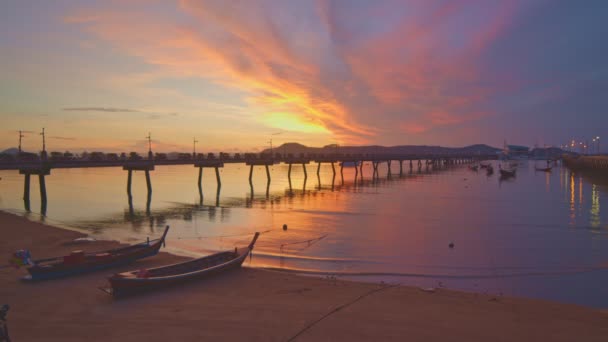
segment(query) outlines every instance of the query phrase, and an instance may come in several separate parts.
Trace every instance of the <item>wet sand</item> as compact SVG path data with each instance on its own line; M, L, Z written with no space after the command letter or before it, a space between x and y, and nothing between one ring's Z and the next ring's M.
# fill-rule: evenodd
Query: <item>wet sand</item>
M105 284L105 277L115 272L176 262L186 258L163 253L120 268L63 279L29 284L17 280L26 270L0 268L0 304L7 303L12 306L8 316L11 338L15 341L196 341L207 340L220 341L241 340L264 341L497 341L606 341L608 334L608 312L574 305L529 299L501 297L439 289L434 292L426 292L414 287L350 282L324 278L304 277L276 272L246 268L164 290L119 300L115 300L96 288ZM118 242L102 241L77 244L71 242L84 234L43 225L8 213L0 212L0 253L6 261L14 250L28 248L36 259L65 254L74 249L99 250L118 246Z

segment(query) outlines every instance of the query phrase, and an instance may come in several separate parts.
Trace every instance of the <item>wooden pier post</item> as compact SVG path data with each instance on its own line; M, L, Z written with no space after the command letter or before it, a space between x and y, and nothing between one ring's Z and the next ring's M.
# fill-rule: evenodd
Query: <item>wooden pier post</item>
M336 175L336 172L334 162L331 162L332 169L333 175L334 179Z
M250 166L249 181L251 185L252 181L253 168L253 164L251 165Z
M320 172L321 162L318 162L317 172L317 176L320 176Z
M387 168L388 166L387 176L389 179L392 175L391 168L391 166L392 161L391 160L387 160Z
M271 181L271 179L268 165L265 165L265 167L267 178L267 184L269 185Z
M399 174L401 176L403 176L403 160L399 160L400 169Z
M307 179L307 175L306 164L304 163L302 163L304 173L304 177L305 181Z
M291 177L290 177L291 175L292 163L288 163L288 178L291 182Z
M344 183L343 168L343 162L341 162L340 165L341 182L342 186Z

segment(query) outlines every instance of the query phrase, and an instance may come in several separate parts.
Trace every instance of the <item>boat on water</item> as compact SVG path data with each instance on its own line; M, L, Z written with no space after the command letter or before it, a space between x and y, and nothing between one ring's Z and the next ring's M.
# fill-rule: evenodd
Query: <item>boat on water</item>
M64 277L108 268L126 264L136 260L156 255L163 245L170 226L166 226L161 238L147 241L140 243L124 247L109 250L94 252L73 251L69 255L45 259L33 260L29 260L27 270L30 274L21 279L28 281L36 281Z
M491 167L491 165L489 162L488 164L480 163L479 166L480 168L487 169L489 167Z
M500 168L499 172L500 170L501 177L507 178L510 177L514 177L516 174L516 170L518 169L506 169Z
M470 164L469 169L473 171L478 171L479 167L478 165L471 165Z
M341 168L342 167L357 167L361 165L361 162L359 161L344 161L340 163Z
M547 172L551 172L552 170L552 166L547 167L543 168L535 167L535 171Z
M493 166L490 164L486 166L486 172L488 176L492 175L494 172Z
M125 295L134 294L149 290L182 283L189 280L201 278L232 269L240 267L252 250L260 233L256 233L248 246L218 253L185 262L153 268L136 270L127 272L118 273L108 278L110 287L99 288L109 294L118 297Z

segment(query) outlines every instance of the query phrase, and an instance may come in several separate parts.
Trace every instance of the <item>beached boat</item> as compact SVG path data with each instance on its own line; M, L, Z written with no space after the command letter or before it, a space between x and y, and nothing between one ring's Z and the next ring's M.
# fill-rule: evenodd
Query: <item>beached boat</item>
M30 261L30 266L26 269L30 274L22 280L35 281L63 277L123 265L139 259L156 255L164 242L170 226L166 226L165 230L161 238L147 241L133 245L114 249L96 252L92 252L74 251L66 256L44 259Z
M231 269L240 267L253 248L260 233L255 233L252 241L247 247L237 248L233 251L227 251L214 254L204 257L180 263L153 268L118 273L108 278L111 287L102 288L100 289L116 297L131 294L142 292L148 290L178 284L188 280L204 277Z

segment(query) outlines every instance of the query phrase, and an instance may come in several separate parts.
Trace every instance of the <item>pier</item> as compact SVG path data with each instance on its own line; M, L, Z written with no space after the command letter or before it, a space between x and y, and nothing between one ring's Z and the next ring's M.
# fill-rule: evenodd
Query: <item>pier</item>
M392 162L396 160L399 164L399 176L404 176L404 169L403 164L409 162L409 171L412 172L416 163L419 173L425 165L426 169L474 162L479 160L496 159L496 155L456 155L452 154L440 155L385 155L381 154L349 155L340 154L320 155L311 155L296 157L278 154L274 156L248 153L242 156L238 154L231 156L225 153L221 153L219 158L209 154L206 159L201 153L195 157L188 154L179 159L169 160L164 157L155 156L149 151L146 159L135 156L126 159L96 160L80 160L76 159L54 160L43 155L37 160L24 160L0 161L0 170L15 170L24 175L24 190L23 199L26 210L30 211L30 183L32 174L38 177L40 187L41 207L41 212L46 213L47 195L45 177L50 176L52 169L112 167L120 167L127 172L127 198L132 208L132 179L134 171L143 171L145 175L147 188L147 210L149 211L152 193L152 185L151 172L155 170L155 166L170 165L192 165L199 169L197 182L201 205L203 200L203 191L202 186L203 168L214 168L217 185L216 202L219 206L219 196L221 185L220 169L227 163L237 163L244 164L250 168L249 181L253 194L253 185L252 180L254 167L260 166L264 167L267 178L267 193L271 182L270 166L281 163L289 165L287 175L291 190L291 171L293 165L302 165L305 185L308 177L307 164L316 163L316 173L320 183L320 170L322 164L330 164L335 178L337 174L336 163L340 166L340 171L341 184L344 184L344 170L345 164L354 166L355 174L355 185L358 180L363 180L363 163L371 164L373 172L372 180L379 178L379 165L383 163L387 165L387 179L392 177ZM597 168L608 167L608 158L584 163Z

